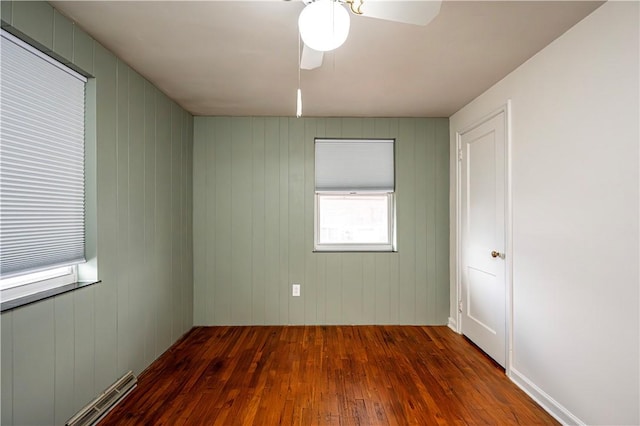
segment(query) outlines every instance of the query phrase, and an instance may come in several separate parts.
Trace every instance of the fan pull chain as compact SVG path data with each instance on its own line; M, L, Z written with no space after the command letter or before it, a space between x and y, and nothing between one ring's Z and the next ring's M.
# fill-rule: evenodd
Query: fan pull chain
M298 85L296 101L296 117L299 118L302 116L302 106L301 83L301 36L299 31L298 38Z

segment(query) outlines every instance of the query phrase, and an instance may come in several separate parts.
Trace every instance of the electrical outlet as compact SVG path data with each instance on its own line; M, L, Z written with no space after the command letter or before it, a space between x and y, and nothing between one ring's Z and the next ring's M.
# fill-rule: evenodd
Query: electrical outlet
M293 284L292 287L292 296L297 297L301 296L300 295L300 291L301 287L300 284Z

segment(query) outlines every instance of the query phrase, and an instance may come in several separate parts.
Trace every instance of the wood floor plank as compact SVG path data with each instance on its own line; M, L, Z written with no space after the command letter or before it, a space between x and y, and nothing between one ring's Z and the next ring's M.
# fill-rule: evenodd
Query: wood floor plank
M555 420L512 383L501 368L463 337L444 327L392 326L270 326L266 327L196 327L158 359L140 376L137 388L101 422L100 426L119 425L350 425L473 425L480 424L513 425L558 424Z

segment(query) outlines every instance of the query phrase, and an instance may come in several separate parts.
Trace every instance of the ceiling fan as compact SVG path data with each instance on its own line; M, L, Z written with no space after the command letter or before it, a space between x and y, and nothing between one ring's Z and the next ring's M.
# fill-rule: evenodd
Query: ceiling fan
M418 0L402 1L388 0L384 1L378 0L303 0L306 6L300 14L298 23L301 37L304 43L300 60L300 69L311 70L322 66L324 52L332 50L343 44L348 35L350 24L350 14L347 8L355 15L415 25L426 25L436 17L440 10L441 0Z

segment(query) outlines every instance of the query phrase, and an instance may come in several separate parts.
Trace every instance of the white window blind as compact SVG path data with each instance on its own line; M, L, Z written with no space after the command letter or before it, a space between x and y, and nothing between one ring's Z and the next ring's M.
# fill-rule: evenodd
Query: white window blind
M9 34L3 31L1 40L0 145L0 276L6 277L84 262L84 160L85 78Z
M315 139L315 192L342 192L346 191L361 192L393 192L395 187L394 170L394 140L349 140Z

